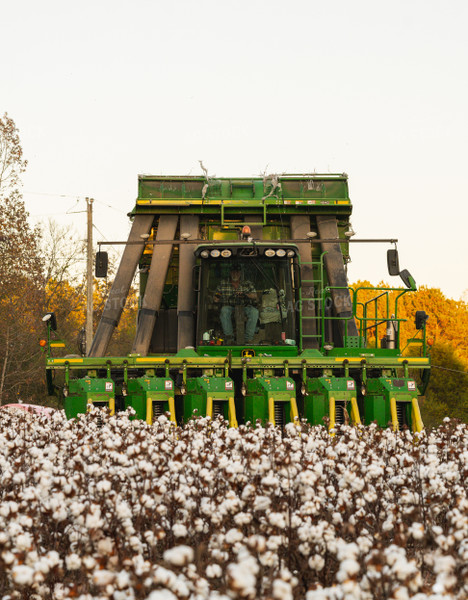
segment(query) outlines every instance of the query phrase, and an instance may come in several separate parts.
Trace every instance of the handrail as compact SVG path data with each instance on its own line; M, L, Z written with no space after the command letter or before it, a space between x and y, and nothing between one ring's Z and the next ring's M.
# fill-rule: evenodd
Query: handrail
M381 326L393 322L399 323L408 321L398 317L398 301L405 294L413 290L405 288L375 287L361 286L355 289L342 286L326 286L322 290L321 325L322 340L324 340L326 322L336 320L343 322L345 330L345 336L348 336L348 322L354 318L359 322L359 335L363 338L367 345L367 332L371 330L375 330L375 340L374 344L377 349L379 337L377 332ZM331 289L338 290L349 290L352 297L352 315L348 317L338 316L326 316L324 307L326 298L330 296ZM374 297L364 302L358 302L359 293L364 291L373 291L380 292ZM394 300L394 314L390 315L390 292L400 292ZM400 348L400 326L397 327L395 339L395 348ZM382 304L379 300L385 297L384 315L379 317L378 313L379 308ZM363 311L360 317L358 313L359 308Z

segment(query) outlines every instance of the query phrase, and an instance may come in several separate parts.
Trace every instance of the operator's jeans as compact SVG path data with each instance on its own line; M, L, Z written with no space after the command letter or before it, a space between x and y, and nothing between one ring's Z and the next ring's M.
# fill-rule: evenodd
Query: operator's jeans
M251 305L243 307L243 309L247 320L245 330L245 341L251 341L255 333L259 315L258 309ZM220 311L220 319L224 335L228 337L234 337L232 319L232 315L234 311L234 306L224 305Z

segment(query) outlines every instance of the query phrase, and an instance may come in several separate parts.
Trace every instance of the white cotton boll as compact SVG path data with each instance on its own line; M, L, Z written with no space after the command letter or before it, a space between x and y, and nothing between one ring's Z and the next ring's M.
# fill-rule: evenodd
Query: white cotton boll
M94 571L93 576L93 584L100 586L105 586L110 584L114 581L115 577L114 573L110 571L105 569L104 569Z
M96 488L98 492L105 493L110 491L111 487L111 482L107 480L102 480L97 483Z
M60 557L60 556L57 551L53 550L52 551L48 551L44 557L48 564L51 569L57 566L61 566L63 561Z
M400 556L393 565L393 571L399 580L403 581L411 575L414 575L417 570L414 561L408 561L405 556Z
M98 552L102 555L107 555L112 553L113 549L113 542L112 538L108 537L104 537L106 538L101 538L97 544L97 548Z
M273 598L280 600L292 600L293 598L292 588L290 583L282 580L283 579L275 579L273 583Z
M450 573L455 569L456 565L455 559L451 555L444 556L438 555L434 563L433 569L436 574L445 573Z
M65 506L61 506L59 509L54 511L52 515L52 517L55 521L60 522L66 520L68 515L67 510Z
M68 570L76 570L80 568L81 566L81 558L75 553L71 553L73 554L68 555L65 559L66 566Z
M244 536L243 535L239 530L232 528L226 534L225 539L226 543L232 545L243 540Z
M140 460L138 464L138 468L142 471L147 473L151 473L154 469L153 465L148 461L144 460Z
M193 549L187 546L183 545L179 545L165 551L163 555L164 560L176 566L182 566L187 564L193 561L194 555Z
M73 517L77 517L78 516L83 512L85 508L83 504L79 502L73 501L75 502L72 502L69 508L70 512Z
M332 521L335 525L340 524L344 521L343 520L341 514L337 512L334 512L332 516Z
M268 549L272 551L276 551L281 545L282 543L282 537L278 535L268 536L266 544Z
M394 524L392 519L390 516L382 525L383 532L384 531L390 531L394 528Z
M24 472L18 472L20 473L15 473L13 477L13 482L18 485L24 484L26 480L26 476Z
M314 465L314 473L316 473L318 475L322 475L323 473L323 464L320 462L319 462Z
M186 526L180 523L177 523L173 525L172 530L175 537L186 537L188 532Z
M227 572L230 579L230 586L234 591L239 591L241 596L248 596L255 593L256 579L255 575L251 571L248 565L241 563L230 563L227 568Z
M341 582L346 581L350 577L358 573L360 569L359 563L353 559L346 559L341 562L339 571L336 576L337 580Z
M211 564L207 566L206 571L206 576L211 579L214 578L218 578L222 576L223 571L220 565L215 563L216 564Z
M87 514L85 524L88 529L97 529L103 526L103 522L101 518L101 513L100 508L95 505L91 507L93 511Z
M280 513L274 512L273 512L268 515L268 520L270 524L278 528L282 529L286 527L286 521L284 515Z
M319 588L319 589L307 591L305 599L308 600L331 600L329 599L334 597L330 595L329 595L326 590L322 589L324 588Z
M28 566L24 565L16 565L11 572L12 579L14 583L21 585L32 585L34 578L34 573L35 573L34 569Z
M316 554L315 555L309 558L308 564L310 568L317 571L321 571L324 568L325 562L324 558L320 555Z
M18 550L22 551L26 551L30 549L32 545L32 536L28 533L24 533L16 537L16 539L15 544Z
M265 511L269 508L271 504L271 500L268 497L259 495L255 497L253 509L256 510L261 511Z
M248 500L251 496L255 494L256 490L255 486L251 484L247 484L244 488L241 496L242 500Z
M96 566L96 560L91 556L86 556L82 559L83 565L84 565L86 569L91 570Z
M15 560L15 556L12 552L8 551L4 551L1 556L4 563L8 565L12 564Z
M176 596L169 590L156 590L158 591L154 591L149 595L147 600L177 600L177 596Z
M155 503L154 499L150 496L146 494L142 494L140 498L140 502L142 506L149 509L154 508L155 504Z
M276 487L280 484L279 479L270 473L268 475L262 478L261 483L261 484L265 486Z
M266 540L264 536L260 535L251 535L247 540L248 545L253 549L260 554L262 554L266 549Z
M359 555L359 549L356 543L352 542L353 543L343 543L339 545L337 555L339 560L352 559L356 559Z
M411 534L414 539L422 539L424 535L424 527L422 523L415 522L414 521L409 529L410 536Z
M248 524L252 521L253 517L250 513L242 512L237 514L234 518L234 522L239 526L247 525Z
M302 543L298 545L298 549L299 553L306 557L310 555L310 552L311 548L309 543Z
M132 517L132 513L131 509L129 505L126 501L121 501L116 504L116 513L119 518L123 519Z
M120 589L126 588L130 585L131 581L129 574L127 571L120 571L116 576L115 582L114 582L116 586Z
M193 524L194 528L197 533L204 532L208 531L208 525L199 517L198 517L194 520Z

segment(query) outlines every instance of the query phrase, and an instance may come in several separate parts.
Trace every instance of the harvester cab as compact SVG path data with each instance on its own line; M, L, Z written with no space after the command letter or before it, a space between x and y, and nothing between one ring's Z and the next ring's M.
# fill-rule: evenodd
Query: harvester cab
M291 244L268 244L252 241L247 243L204 245L199 246L195 253L200 262L198 292L197 329L196 343L198 348L208 352L211 346L230 346L235 354L239 354L239 349L248 346L297 346L299 334L297 326L298 318L296 313L299 297L299 285L297 263L297 247Z
M258 421L278 425L305 420L312 424L327 424L332 431L337 423L368 423L375 421L383 427L422 429L418 400L427 383L430 366L425 335L426 314L418 310L415 326L401 315L401 297L417 288L409 271L400 269L395 239L356 240L350 223L351 207L346 174L305 174L249 178L228 178L140 176L137 202L131 214L133 224L104 310L87 356L55 357L48 351L47 366L48 379L57 382L69 417L106 402L110 410L132 407L136 417L151 423L163 413L179 424L196 415L209 417L222 416L232 427L241 422L255 426ZM349 287L346 268L354 242L394 244L387 256L389 273L402 279L406 287ZM109 341L118 323L135 273L140 275L140 300L134 340L124 356L108 356ZM100 248L95 275L102 276L107 270L107 254Z

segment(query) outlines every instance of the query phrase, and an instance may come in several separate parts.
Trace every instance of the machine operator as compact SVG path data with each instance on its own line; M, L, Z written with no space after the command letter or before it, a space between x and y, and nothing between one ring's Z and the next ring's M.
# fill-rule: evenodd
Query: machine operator
M214 295L214 301L221 304L220 317L221 324L227 345L234 343L234 335L232 319L232 315L234 311L234 307L239 305L243 306L244 312L246 318L245 335L245 343L248 344L252 342L258 322L259 312L255 305L257 304L257 294L253 283L247 280L242 281L241 274L241 267L235 264L231 267L229 279L223 280L218 286Z

